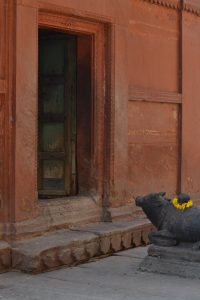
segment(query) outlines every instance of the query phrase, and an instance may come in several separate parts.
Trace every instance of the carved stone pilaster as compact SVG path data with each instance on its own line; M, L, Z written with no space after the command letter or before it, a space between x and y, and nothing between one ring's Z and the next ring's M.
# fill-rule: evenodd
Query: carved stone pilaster
M10 203L14 190L12 178L13 178L13 148L13 135L14 127L12 122L13 118L14 96L14 77L15 55L14 57L15 49L15 33L16 23L15 25L16 17L16 0L1 0L0 3L0 221L8 221L7 218L13 214L9 210L14 206Z

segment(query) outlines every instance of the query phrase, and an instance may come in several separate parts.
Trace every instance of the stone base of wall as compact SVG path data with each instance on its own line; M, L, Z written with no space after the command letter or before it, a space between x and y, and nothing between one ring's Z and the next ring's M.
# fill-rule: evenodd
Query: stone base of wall
M1 241L0 244L0 273L6 272L11 269L12 262L11 257L11 248L9 244L7 242Z

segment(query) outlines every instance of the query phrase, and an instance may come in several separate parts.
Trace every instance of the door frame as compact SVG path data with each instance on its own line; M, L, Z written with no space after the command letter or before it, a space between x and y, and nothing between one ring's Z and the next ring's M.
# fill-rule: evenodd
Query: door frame
M48 12L40 11L38 17L38 24L39 28L53 29L77 35L83 34L92 36L92 80L91 84L92 88L92 103L91 140L91 149L92 157L90 174L92 183L91 190L93 194L102 195L102 203L103 207L109 206L108 194L113 180L114 151L113 148L114 142L113 125L114 127L113 82L114 72L111 72L115 63L110 58L114 57L112 50L114 47L113 28L111 24L101 22L97 23L92 21L65 15Z

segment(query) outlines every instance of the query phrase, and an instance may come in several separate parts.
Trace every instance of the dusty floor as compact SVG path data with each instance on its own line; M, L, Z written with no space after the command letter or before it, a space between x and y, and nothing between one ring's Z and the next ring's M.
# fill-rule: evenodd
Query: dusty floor
M102 300L100 299L109 300L158 300L156 299L169 300L200 300L200 280L186 279L173 276L145 273L138 271L137 268L142 258L146 255L147 247L141 247L121 252L113 256L71 268L65 268L42 274L36 275L28 275L16 272L5 273L0 275L0 298L6 300L12 300L16 299L25 300L90 300Z

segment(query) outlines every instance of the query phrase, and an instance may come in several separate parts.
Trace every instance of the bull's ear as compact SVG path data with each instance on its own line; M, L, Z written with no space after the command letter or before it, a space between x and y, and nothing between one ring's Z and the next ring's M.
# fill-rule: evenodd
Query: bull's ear
M159 195L163 197L166 195L166 192L159 192Z

